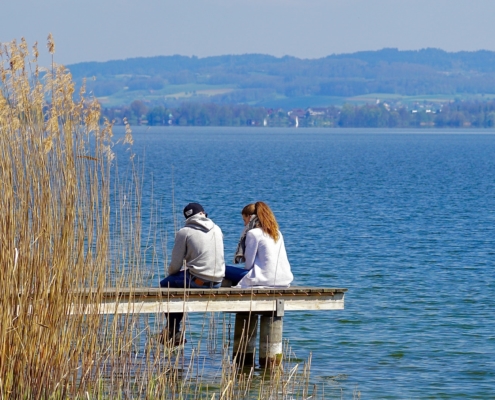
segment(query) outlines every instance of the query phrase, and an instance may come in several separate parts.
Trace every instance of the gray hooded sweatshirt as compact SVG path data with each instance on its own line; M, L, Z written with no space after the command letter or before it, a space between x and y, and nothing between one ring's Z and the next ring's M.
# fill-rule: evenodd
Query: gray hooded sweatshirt
M210 219L200 214L196 214L186 219L184 227L177 232L173 249L171 261L168 270L169 274L174 274L180 271L183 265L184 259L189 272L193 275L201 279L214 282L221 282L225 274L223 235L221 229Z

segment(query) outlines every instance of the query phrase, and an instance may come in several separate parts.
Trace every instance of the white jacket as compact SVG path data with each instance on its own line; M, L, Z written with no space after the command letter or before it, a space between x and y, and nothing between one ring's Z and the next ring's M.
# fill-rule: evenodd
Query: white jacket
M245 263L245 269L250 270L246 276L239 281L237 287L246 288L254 286L267 286L272 287L277 286L288 287L293 279L286 251L282 234L279 231L279 238L276 243L269 235L264 233L261 228L254 228L247 232L246 236Z

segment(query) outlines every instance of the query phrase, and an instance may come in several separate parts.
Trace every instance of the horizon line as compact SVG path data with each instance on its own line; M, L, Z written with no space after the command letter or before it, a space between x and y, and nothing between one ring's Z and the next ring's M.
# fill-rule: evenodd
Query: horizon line
M301 60L319 60L331 57L336 57L366 53L377 53L387 51L387 50L399 53L408 53L428 51L436 51L454 55L464 53L477 53L482 52L491 53L495 53L495 50L480 49L476 50L470 50L448 51L440 48L432 47L425 47L418 49L400 49L396 47L385 47L375 50L359 50L354 52L338 53L333 53L325 56L310 58L299 57L287 54L282 56L278 56L266 53L228 53L216 55L202 56L177 54L146 56L139 56L116 59L110 59L103 61L82 61L68 64L64 64L67 66L88 63L101 63L125 61L140 59L147 59L171 57L179 57L202 60L210 58L224 57L229 56L235 57L257 55L271 57L277 59L291 58Z

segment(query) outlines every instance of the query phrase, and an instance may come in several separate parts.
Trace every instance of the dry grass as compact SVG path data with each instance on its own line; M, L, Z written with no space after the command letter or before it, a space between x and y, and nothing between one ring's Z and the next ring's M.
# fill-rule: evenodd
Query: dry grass
M206 316L186 352L172 353L150 338L164 326L164 315L127 315L69 314L72 304L84 302L99 303L104 287L135 287L146 285L150 268L145 266L152 248L163 244L151 235L143 246L142 237L139 173L131 168L129 177L121 179L116 171L111 175L112 167L115 163L112 142L112 124L107 121L100 125L100 104L94 99L85 98L84 88L76 97L70 72L53 62L51 68L44 70L37 65L38 50L36 44L30 52L27 43L23 39L0 48L0 266L0 398L28 399L99 398L148 398L215 399L268 398L273 399L308 398L311 388L308 382L310 362L301 367L286 357L284 368L275 368L265 373L252 369L241 369L231 357L226 323ZM215 352L221 355L220 366L211 367L206 360ZM122 145L132 146L132 137L128 128ZM77 295L82 288L91 289L91 297ZM50 35L47 49L53 55L55 46ZM152 255L150 264L159 265L159 260Z

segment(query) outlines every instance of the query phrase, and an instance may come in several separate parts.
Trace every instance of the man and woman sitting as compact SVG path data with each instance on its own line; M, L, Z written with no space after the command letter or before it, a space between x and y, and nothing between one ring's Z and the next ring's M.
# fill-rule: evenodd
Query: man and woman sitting
M160 282L160 287L181 288L220 288L223 279L230 281L233 286L241 288L258 287L288 287L293 279L282 235L275 217L268 205L262 201L245 206L241 212L245 226L235 253L234 264L244 263L244 268L225 265L224 258L223 236L220 228L212 221L199 203L190 203L184 208L185 224L177 233L168 270L169 276ZM180 325L183 317L183 313L169 313L168 328L162 332L160 340L164 343L172 342L175 346L186 342L180 331Z

